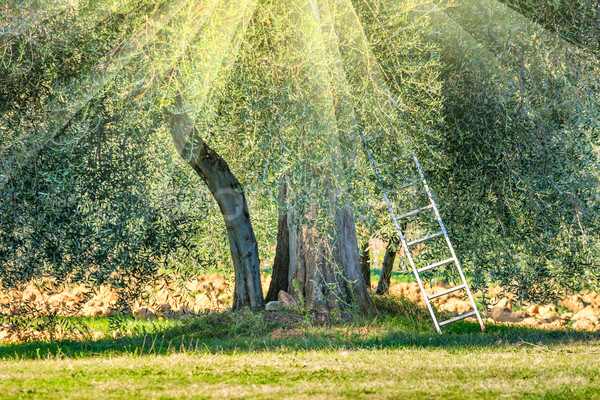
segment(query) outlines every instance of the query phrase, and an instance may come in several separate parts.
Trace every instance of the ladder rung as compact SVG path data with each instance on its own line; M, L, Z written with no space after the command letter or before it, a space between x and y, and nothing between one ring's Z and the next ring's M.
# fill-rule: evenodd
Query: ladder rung
M403 185L398 188L399 190L407 188L412 186L422 181L420 179L416 179L416 180L410 182L410 183Z
M399 220L410 216L415 215L423 211L433 208L433 204L430 204L430 205L417 209L401 215L396 218L396 220Z
M412 156L414 155L411 153L405 153L407 154L401 155L402 156L392 158L391 162L395 162L407 157ZM377 164L374 166L378 168L379 167L388 164L389 162L385 162L383 163ZM379 137L379 136L375 137L372 137L365 139L367 141L375 139Z
M417 270L418 273L421 273L430 269L438 267L449 263L455 260L453 256L452 258L447 259L430 265Z
M425 241L439 236L443 235L443 231L441 231L436 233L435 233L425 237L412 241L407 243L407 246L411 246Z
M439 323L440 327L441 326L458 321L472 316L476 316L476 312L475 311L471 311L464 314L458 316Z
M385 135L386 134L379 134L381 135L377 135L371 136L365 139L365 141L369 142L369 141L377 139Z
M466 288L464 284L462 284L446 290L436 293L430 296L428 296L429 301L430 300L449 294L455 291Z

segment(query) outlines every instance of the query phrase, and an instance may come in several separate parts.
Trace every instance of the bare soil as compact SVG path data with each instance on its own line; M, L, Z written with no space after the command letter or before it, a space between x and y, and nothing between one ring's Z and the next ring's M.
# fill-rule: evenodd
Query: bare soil
M489 322L525 326L541 329L547 329L568 328L577 330L600 331L600 293L584 292L563 297L557 304L518 304L510 298L501 296L501 288L495 287L490 290L492 297L490 304L483 313ZM461 291L457 291L434 301L438 309L453 315L459 315L471 310L470 302L465 297ZM399 283L392 281L390 288L391 295L404 297L424 307L426 307L416 282L406 283ZM451 286L442 282L433 286L425 285L425 290L429 295L446 289Z
M212 311L223 311L231 307L233 291L232 281L222 274L209 274L182 281L167 282L163 281L147 287L140 299L136 300L130 312L134 317L141 319L166 318L171 319L185 318ZM0 292L0 311L5 315L24 315L29 311L35 316L45 315L107 317L118 312L116 308L118 297L116 292L106 285L95 289L86 285L66 287L60 290L52 289L42 281L30 283L25 289L8 292ZM555 304L534 304L518 305L510 299L500 296L501 288L493 288L491 305L483 313L489 323L495 323L526 326L541 329L568 329L592 331L600 331L600 294L588 292L567 296ZM452 315L458 315L468 311L472 308L460 290L435 301L437 309ZM416 283L399 283L392 280L390 288L390 294L408 299L424 307L425 305ZM450 286L442 282L432 286L426 284L426 291L429 295L445 289ZM4 330L0 330L0 341L11 340L19 340ZM266 292L271 278L263 276L262 280L263 288Z

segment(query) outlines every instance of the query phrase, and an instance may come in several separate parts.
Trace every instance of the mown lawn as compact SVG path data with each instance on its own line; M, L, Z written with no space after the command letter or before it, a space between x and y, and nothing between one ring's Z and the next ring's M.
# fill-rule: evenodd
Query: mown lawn
M402 305L394 309L401 314L388 311L373 320L332 321L318 326L308 314L289 312L274 314L245 312L216 314L178 321L122 321L122 328L132 331L126 337L92 340L0 345L0 398L78 399L99 398L187 398L210 399L241 398L264 399L313 398L326 399L349 398L444 398L457 399L506 398L591 399L600 398L600 334L571 331L541 331L527 328L490 325L486 334L479 333L477 324L469 322L454 323L441 337L435 333L425 315ZM95 320L89 323L97 329L109 326L105 321Z

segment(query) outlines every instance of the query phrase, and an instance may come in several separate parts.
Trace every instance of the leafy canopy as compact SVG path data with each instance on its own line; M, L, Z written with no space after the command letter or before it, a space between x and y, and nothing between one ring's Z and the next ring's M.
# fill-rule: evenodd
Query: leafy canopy
M398 187L415 176L407 164L393 159L409 150L419 155L459 253L478 288L498 282L527 299L544 298L558 290L596 284L598 269L598 156L592 145L599 139L598 60L592 47L570 44L595 33L563 26L560 18L545 18L551 32L532 22L523 3L512 8L493 0L469 0L422 3L415 1L205 1L177 0L101 1L85 0L77 2L39 1L23 6L9 1L1 11L5 26L1 36L0 143L2 169L0 173L0 256L3 282L18 282L46 273L104 282L115 271L142 271L140 276L153 275L160 261L186 260L177 250L199 245L192 258L226 260L225 238L218 213L169 147L164 116L176 109L173 99L179 95L202 137L227 160L246 188L263 258L271 253L275 238L278 186L285 177L294 190L286 207L300 211L317 210L323 236L329 234L336 208L353 207L362 238L393 235L376 181L362 147L359 130L369 137L384 134L371 148L381 162L389 163L380 171L400 213L416 207L422 196ZM410 220L406 229L419 236L430 227ZM436 257L436 245L419 250L423 263Z

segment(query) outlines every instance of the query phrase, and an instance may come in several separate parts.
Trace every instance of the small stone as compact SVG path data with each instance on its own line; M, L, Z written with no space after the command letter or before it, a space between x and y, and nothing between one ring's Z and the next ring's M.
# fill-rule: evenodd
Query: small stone
M576 313L572 318L572 320L577 321L589 320L591 323L595 323L599 321L599 318L592 308L588 307L587 307Z
M539 327L540 325L540 321L534 317L524 318L520 323L522 325L532 327Z
M531 314L539 314L539 309L540 309L539 305L535 304L531 304L527 309L527 312Z
M164 303L160 305L159 310L162 314L164 314L170 312L172 309L171 305L168 303Z
M571 311L575 313L579 312L580 311L585 308L585 305L580 296L576 294L570 296L565 299L560 301L559 304L560 305L567 308Z
M575 330L586 331L591 331L595 330L595 325L590 321L586 319L582 319L574 322L571 328Z
M496 305L496 307L506 308L510 311L512 311L512 306L513 308L512 302L507 298L502 298Z
M552 316L552 317L545 319L540 320L540 323L546 328L560 328L565 326L566 325L566 321L562 319L557 316Z
M103 312L102 316L105 317L109 317L113 316L118 315L118 311L110 307L106 307L104 311Z
M442 280L438 282L436 286L440 288L445 290L446 289L452 288L455 285L453 285L448 282L444 280Z
M283 307L282 303L281 303L278 301L272 301L268 303L267 303L265 307L265 310L268 311L280 311Z
M196 297L196 303L201 306L209 306L211 303L211 301L209 297L205 294L200 294L200 295Z
M295 306L297 303L293 296L286 292L282 290L280 290L278 294L278 300L283 306L287 308L291 308Z
M141 308L135 312L135 318L140 319L152 319L156 318L156 316L154 312L149 309L144 307L145 308Z
M495 321L500 322L511 322L515 323L520 322L529 317L529 314L520 311L512 313L511 311L506 308L498 307L494 307L491 312L492 317Z
M497 307L493 307L491 311L491 315L494 320L498 322L506 322L508 319L510 315L510 311L508 309L501 307L499 307L495 306Z
M561 315L561 319L566 320L571 320L574 314L575 313L570 312L566 312Z
M553 316L556 314L557 308L555 304L547 304L549 305L542 306L539 308L539 312L540 316L544 318L548 318Z

